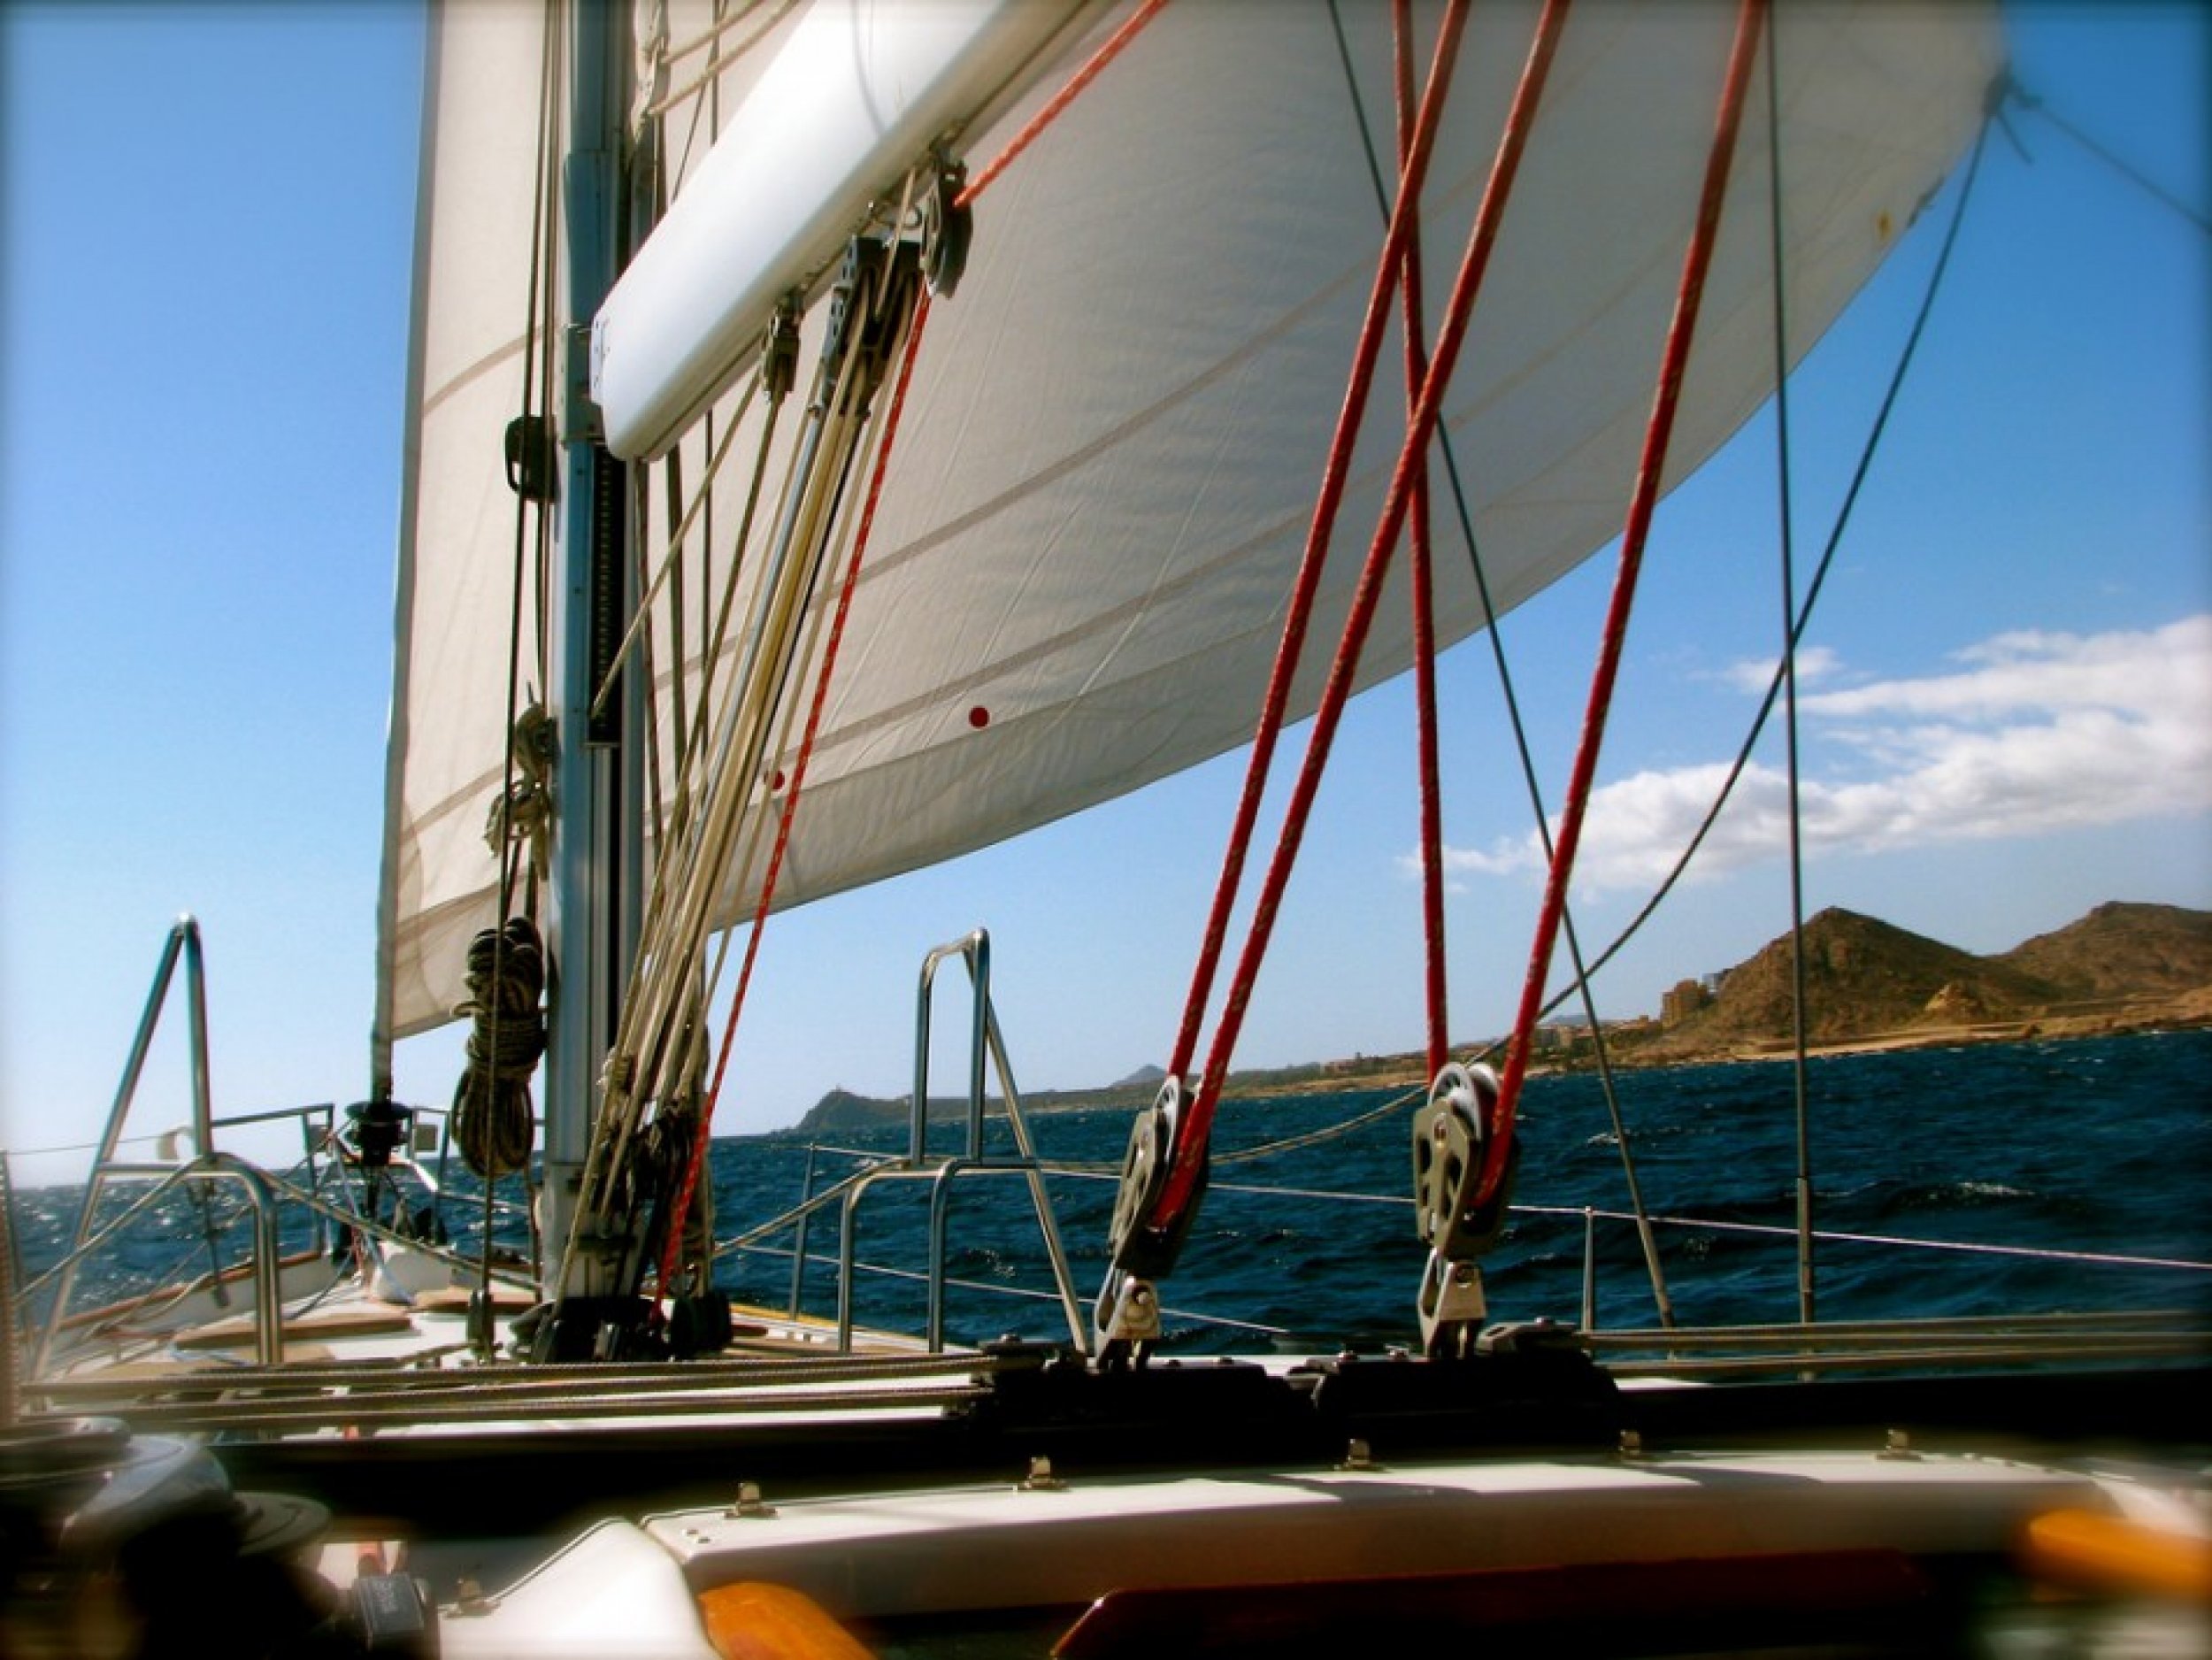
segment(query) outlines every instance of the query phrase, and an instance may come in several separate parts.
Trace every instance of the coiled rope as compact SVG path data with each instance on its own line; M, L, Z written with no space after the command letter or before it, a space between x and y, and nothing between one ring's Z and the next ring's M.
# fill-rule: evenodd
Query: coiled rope
M471 997L455 1011L473 1021L465 1049L467 1063L457 1084L452 1111L452 1133L471 1170L488 1181L526 1168L534 1139L534 1111L528 1081L547 1044L541 1000L546 975L539 932L526 918L515 917L500 928L481 930L472 940L467 954L465 977Z

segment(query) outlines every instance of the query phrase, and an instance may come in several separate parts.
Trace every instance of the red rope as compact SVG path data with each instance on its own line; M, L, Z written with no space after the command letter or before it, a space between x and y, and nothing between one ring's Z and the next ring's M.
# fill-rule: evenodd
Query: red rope
M1564 906L1565 895L1591 790L1629 619L1721 214L1740 121L1764 16L1765 0L1743 0L1718 110L1695 229L1687 252L1632 499L1597 663L1563 813L1475 1203L1488 1203L1502 1182L1512 1125Z
M1409 549L1417 715L1417 737L1428 1075L1433 1080L1448 1058L1448 1011L1441 858L1442 847L1429 479L1425 453L1414 478ZM1404 316L1408 419L1412 420L1426 369L1418 221L1408 241L1402 286ZM1411 135L1414 100L1410 0L1396 0L1394 8L1394 83L1399 164L1402 171Z
M764 929L780 874L807 772L826 711L829 689L872 527L929 310L929 296L925 288L916 306L852 552L840 592L772 850L710 1082L664 1244L657 1280L664 1295L672 1280L685 1224L709 1150L711 1126Z
M1335 521L1348 482L1352 453L1386 330L1392 291L1400 275L1466 17L1466 0L1455 0L1445 15L1358 340L1354 360L1256 732L1251 757L1169 1068L1174 1077L1187 1074L1226 937L1228 924L1319 583Z
M956 206L969 205L1005 171L1156 15L1168 0L1146 0L1124 23L956 197Z
M1148 1223L1163 1230L1173 1222L1196 1184L1220 1090L1343 707L1348 699L1358 654L1372 620L1392 549L1404 527L1417 471L1433 432L1532 122L1567 9L1567 0L1547 0L1446 310L1427 375L1424 378L1383 509L1345 624L1342 640L1315 715L1313 730L1276 851L1268 871L1197 1094L1179 1133L1175 1157ZM1404 186L1393 224L1412 216ZM1386 265L1402 257L1402 246L1385 251Z

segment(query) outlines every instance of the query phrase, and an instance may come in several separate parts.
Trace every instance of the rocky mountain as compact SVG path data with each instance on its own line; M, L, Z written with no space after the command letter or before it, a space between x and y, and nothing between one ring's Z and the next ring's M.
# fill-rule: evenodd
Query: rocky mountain
M808 1135L904 1122L909 1113L906 1100L864 1097L840 1087L829 1090L807 1113L797 1128ZM940 1103L932 1103L932 1116L937 1116Z
M910 1121L910 1096L869 1098L839 1087L826 1093L789 1132L781 1133L806 1136L884 1126L904 1126ZM1148 1102L1166 1074L1157 1066L1145 1066L1104 1088L1078 1091L1023 1091L1025 1108L1037 1111L1071 1105L1142 1105ZM964 1118L969 1108L967 1096L931 1096L926 1103L927 1117L932 1122ZM987 1111L995 1114L1002 1111L995 1094L989 1100Z
M1803 934L1808 1038L1816 1045L2001 1025L2018 1026L2060 1018L2113 1018L2124 1004L2156 1004L2139 1012L2170 1018L2185 995L2212 986L2212 915L2169 906L2113 903L2101 905L2074 924L1998 956L1980 957L1841 908L1824 911L1807 921ZM1786 1041L1793 1030L1793 945L1786 934L1724 975L1702 1007L1678 1010L1663 1032L1638 1048L1648 1058L1717 1055Z
M1937 998L1975 1018L1993 1018L2058 996L2055 985L2016 967L2004 966L1870 917L1832 907L1807 920L1803 934L1809 1035L1820 1041L1906 1026L1924 1016ZM1793 941L1786 934L1724 975L1712 1003L1679 1023L1681 1029L1710 1037L1786 1036L1792 1031L1794 981Z
M2187 991L2212 985L2212 914L2170 906L2114 902L2097 906L2085 917L2060 930L2034 937L1993 961L2061 988L2067 995L2081 999Z
M1815 1046L1948 1042L2029 1034L2065 1035L2212 1023L2212 913L2169 906L2115 902L2100 905L2078 921L2001 954L1983 957L1851 911L1830 908L1809 919L1804 930L1809 1040ZM1669 999L1668 1017L1608 1027L1613 1059L1625 1066L1770 1054L1793 1040L1792 942L1785 934L1721 976L1709 994L1689 981ZM1411 1052L1235 1074L1230 1092L1269 1095L1384 1085L1417 1085L1426 1072L1424 1056ZM793 1134L906 1121L905 1101L870 1099L840 1089L823 1096ZM1102 1089L1024 1095L1030 1107L1144 1105L1164 1075L1149 1065ZM1541 1052L1540 1065L1586 1064L1592 1041L1585 1034ZM960 1114L964 1100L931 1100L932 1118Z

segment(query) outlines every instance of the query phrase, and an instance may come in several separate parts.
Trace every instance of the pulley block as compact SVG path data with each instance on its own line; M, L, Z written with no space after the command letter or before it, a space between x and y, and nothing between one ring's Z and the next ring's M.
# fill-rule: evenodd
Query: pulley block
M950 298L964 273L972 237L972 211L958 199L966 181L965 167L959 163L948 161L941 165L921 204L923 276L930 294L936 298Z
M1469 1259L1487 1250L1503 1227L1512 1170L1486 1203L1476 1204L1476 1192L1490 1135L1490 1120L1501 1091L1497 1076L1487 1065L1443 1067L1432 1086L1427 1104L1416 1114L1411 1134L1417 1236L1448 1259Z

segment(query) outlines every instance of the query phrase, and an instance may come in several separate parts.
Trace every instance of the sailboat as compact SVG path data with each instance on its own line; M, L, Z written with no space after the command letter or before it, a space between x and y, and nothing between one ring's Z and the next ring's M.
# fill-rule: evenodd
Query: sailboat
M1926 1331L1750 1333L1762 1384L1631 1387L1572 1326L1491 1321L1479 1265L1513 1199L1514 1134L1637 571L1656 504L1770 398L1972 149L2004 65L1983 7L1280 5L854 0L745 8L653 3L443 6L431 26L399 573L375 1057L368 1098L314 1132L303 1183L226 1153L203 1089L191 1160L152 1172L115 1158L135 1072L177 970L197 1001L197 932L172 934L37 1353L16 1439L38 1572L119 1572L147 1653L207 1622L211 1583L253 1640L450 1654L1127 1653L1142 1643L1205 1653L1491 1632L1616 1652L1952 1641L2028 1540L2078 1572L2175 1585L2185 1634L2207 1530L2181 1475L1920 1446L1909 1428L2180 1441L2202 1376L2201 1334L2105 1333L2108 1368L1833 1382L1886 1343L1924 1373ZM1439 991L1413 1128L1415 1341L1398 1351L1172 1363L1159 1311L1208 1189L1210 1138L1273 913L1346 700L1472 634L1617 540L1621 569L1515 1030L1494 1062L1453 1052ZM734 1308L717 1285L705 1156L761 944L784 910L918 869L1125 794L1245 743L1252 759L1183 1021L1127 1141L1102 1284L1073 1284L991 996L988 935L959 935L923 964L908 1146L804 1205L842 1224L834 1318ZM1027 1197L1052 1261L1065 1340L955 1345L942 1320L947 1212L978 1177ZM131 1180L163 1196L234 1188L258 1217L251 1261L123 1304L70 1309L74 1266L104 1241L103 1194ZM441 1118L395 1099L391 1046L458 1015L472 1031L449 1134L482 1180L481 1255L458 1257L411 1200ZM849 1287L862 1201L891 1182L930 1184L929 1319L913 1337L861 1329ZM961 1148L931 1141L929 1054L940 972L967 987ZM1251 840L1285 728L1311 728L1273 856ZM264 1565L324 1532L344 1546L304 1590ZM288 1256L275 1217L298 1201L334 1226ZM1944 1334L2018 1359L2022 1330L2004 1323ZM449 1572L491 1535L524 1541L491 1573ZM181 1591L145 1541L216 1564Z

